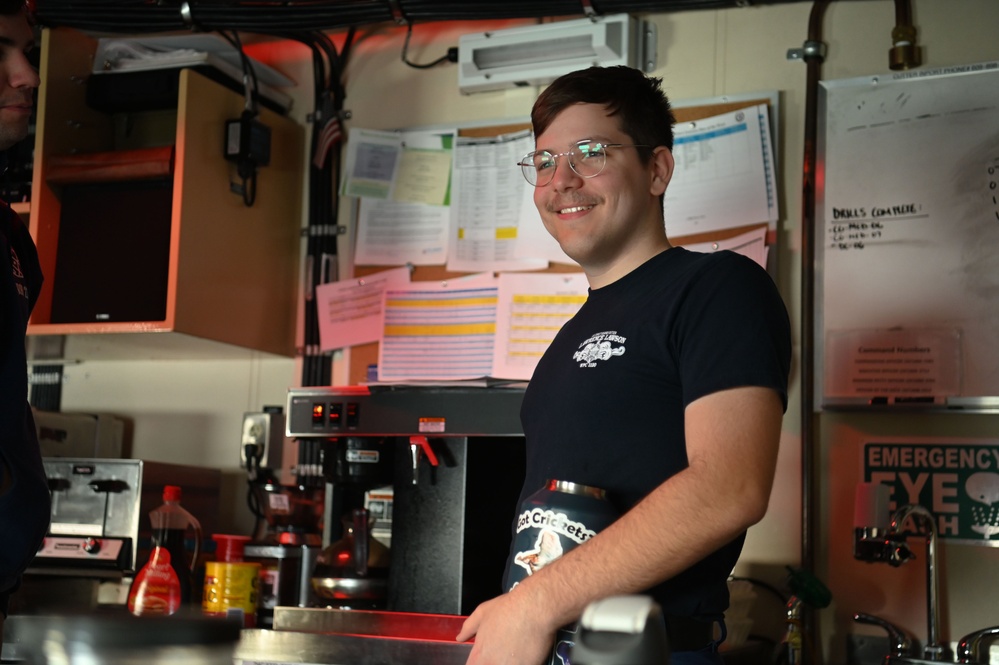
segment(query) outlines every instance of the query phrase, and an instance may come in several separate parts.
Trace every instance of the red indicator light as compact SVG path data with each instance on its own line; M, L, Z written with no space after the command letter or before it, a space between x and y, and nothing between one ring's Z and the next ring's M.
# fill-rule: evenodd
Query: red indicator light
M329 406L328 420L330 425L335 428L339 428L341 426L342 412L342 403L330 403Z

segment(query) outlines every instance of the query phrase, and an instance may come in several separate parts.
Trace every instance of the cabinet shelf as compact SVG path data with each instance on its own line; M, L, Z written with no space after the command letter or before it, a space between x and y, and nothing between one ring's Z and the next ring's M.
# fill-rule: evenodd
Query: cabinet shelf
M237 347L233 352L259 351L284 356L294 355L294 343L305 142L303 128L290 119L263 108L258 119L272 130L270 165L258 169L255 205L246 207L241 196L230 191L236 170L223 156L225 121L241 116L244 98L193 70L181 70L176 113L167 116L174 157L170 198L165 314L160 321L62 320L53 316L53 290L77 287L58 252L73 252L70 242L60 247L60 227L76 213L68 204L64 211L65 187L50 177L61 156L161 146L163 137L134 139L142 131L132 131L128 143L122 140L120 126L141 127L144 114L130 114L126 120L87 107L84 82L90 73L96 41L68 27L43 30L32 204L24 204L46 280L28 327L28 335L60 335L81 355L116 356L116 344L126 356L153 357L170 350L172 357L227 356L226 345ZM150 210L126 210L137 226L148 222ZM103 226L99 214L88 220L98 238ZM106 285L109 290L129 284L127 274ZM143 252L138 243L109 251ZM93 259L117 270L113 256ZM106 231L101 243L114 245L115 237ZM149 122L157 127L164 125L162 112Z

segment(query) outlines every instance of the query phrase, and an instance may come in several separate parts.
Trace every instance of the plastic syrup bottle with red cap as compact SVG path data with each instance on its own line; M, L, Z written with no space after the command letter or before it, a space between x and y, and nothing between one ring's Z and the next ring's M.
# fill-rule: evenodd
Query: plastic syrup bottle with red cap
M190 605L192 598L192 574L199 555L202 533L199 521L180 505L181 487L166 485L163 492L163 504L149 513L152 529L152 547L149 560L138 573L129 591L128 604L129 611L134 615L163 614L175 614L181 607ZM186 535L190 527L194 533L194 551L189 564L185 545Z

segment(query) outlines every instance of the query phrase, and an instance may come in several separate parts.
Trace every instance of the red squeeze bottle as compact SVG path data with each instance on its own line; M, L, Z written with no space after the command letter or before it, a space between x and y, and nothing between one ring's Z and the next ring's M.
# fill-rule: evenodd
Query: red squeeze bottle
M171 553L163 547L154 547L147 562L138 573L130 588L127 605L129 612L138 616L175 614L181 607L181 584L171 564Z
M195 517L180 505L181 487L166 485L163 492L163 505L150 512L150 519L153 527L152 538L153 545L166 549L171 555L170 564L177 575L180 584L181 602L185 606L190 604L192 599L192 574L197 561L202 535L200 523ZM193 528L195 535L195 545L193 557L188 562L185 544L185 536L189 526Z

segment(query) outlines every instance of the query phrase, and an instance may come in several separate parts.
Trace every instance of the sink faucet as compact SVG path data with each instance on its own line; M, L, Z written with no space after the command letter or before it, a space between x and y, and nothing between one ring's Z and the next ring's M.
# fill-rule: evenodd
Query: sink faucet
M855 529L855 543L854 556L859 560L871 562L885 562L896 568L914 556L906 542L906 538L902 533L902 526L910 517L922 523L927 539L926 553L927 641L923 648L923 659L930 661L941 661L949 659L945 646L941 643L940 634L938 569L936 561L937 529L934 515L920 504L908 504L901 507L892 515L890 525L885 529L874 527L859 527Z
M988 650L983 655L980 648L983 642L990 644L999 634L999 626L995 626L977 631L963 637L958 644L957 651L957 662L966 665L986 665L989 661Z
M890 652L886 658L886 663L891 662L896 659L908 658L911 654L911 640L902 630L893 624L879 617L862 613L858 613L853 616L854 621L860 623L880 626L886 630L891 644Z

